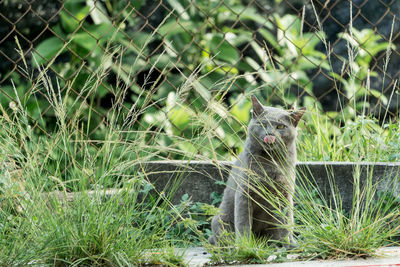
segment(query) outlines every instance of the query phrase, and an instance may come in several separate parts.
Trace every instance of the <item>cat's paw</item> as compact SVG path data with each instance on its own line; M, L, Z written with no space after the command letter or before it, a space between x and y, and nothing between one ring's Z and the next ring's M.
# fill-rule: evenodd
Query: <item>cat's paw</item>
M298 244L297 241L292 238L291 238L288 244L287 243L283 245L285 248L290 250L298 248Z
M208 238L208 242L212 245L217 245L217 241L215 236L213 236L215 235L211 236Z

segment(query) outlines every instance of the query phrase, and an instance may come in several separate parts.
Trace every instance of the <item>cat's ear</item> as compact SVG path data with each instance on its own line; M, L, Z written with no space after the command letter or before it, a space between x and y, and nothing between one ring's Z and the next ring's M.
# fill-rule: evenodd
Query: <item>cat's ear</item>
M252 114L253 118L254 118L258 116L265 111L262 105L254 95L251 96L252 106Z
M298 123L304 114L306 110L306 107L303 107L299 109L294 111L290 112L290 116L292 124L296 127L297 127Z
M289 104L287 107L287 110L296 110L297 106L297 104L295 101L293 104Z

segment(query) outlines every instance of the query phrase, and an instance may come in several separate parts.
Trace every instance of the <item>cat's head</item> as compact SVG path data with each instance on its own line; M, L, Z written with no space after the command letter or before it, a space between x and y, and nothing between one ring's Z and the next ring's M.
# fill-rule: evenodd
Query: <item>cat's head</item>
M254 95L251 96L252 104L252 117L249 126L249 130L248 134L252 141L262 146L266 150L270 150L277 149L283 145L287 147L289 145L294 144L297 134L297 126L306 109L302 108L298 110L286 110L278 108L263 106Z

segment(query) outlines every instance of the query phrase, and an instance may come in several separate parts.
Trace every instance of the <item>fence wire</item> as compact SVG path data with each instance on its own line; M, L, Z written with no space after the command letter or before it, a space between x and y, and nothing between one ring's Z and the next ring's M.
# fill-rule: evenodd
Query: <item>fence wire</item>
M400 2L395 0L378 1L266 0L262 1L238 0L169 0L161 1L141 0L137 1L85 0L50 1L4 0L0 2L0 103L4 112L11 114L16 105L24 107L33 131L40 135L50 136L56 126L57 98L67 96L67 105L78 102L69 109L67 117L81 109L82 135L87 140L102 139L106 128L112 127L110 118L115 110L125 115L118 123L127 129L155 129L168 119L172 128L162 129L186 139L193 130L188 122L192 113L198 114L205 110L212 110L218 114L237 109L236 120L245 123L248 118L244 114L250 110L247 100L250 94L256 94L266 105L285 106L292 105L314 107L328 115L332 121L345 116L370 115L381 120L397 120L399 108L399 87L397 81L400 70L400 31L399 27ZM231 148L236 141L225 140Z

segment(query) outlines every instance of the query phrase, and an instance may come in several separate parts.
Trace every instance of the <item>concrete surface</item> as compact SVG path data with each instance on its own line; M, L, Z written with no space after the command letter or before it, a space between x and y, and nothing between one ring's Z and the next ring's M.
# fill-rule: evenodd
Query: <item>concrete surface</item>
M259 264L251 265L228 265L232 267L234 266L247 267L259 266L272 267L305 267L309 266L314 267L377 267L400 266L400 247L388 247L386 248L379 249L377 257L364 259L331 260L322 260L300 261L296 261L280 263ZM189 266L198 267L203 266L209 263L211 255L202 247L197 247L185 250L185 259Z
M184 254L185 262L189 265L187 266L199 267L203 266L210 262L210 259L211 255L202 247L195 247L193 248L186 249L184 250ZM177 249L181 251L182 251L181 249Z

